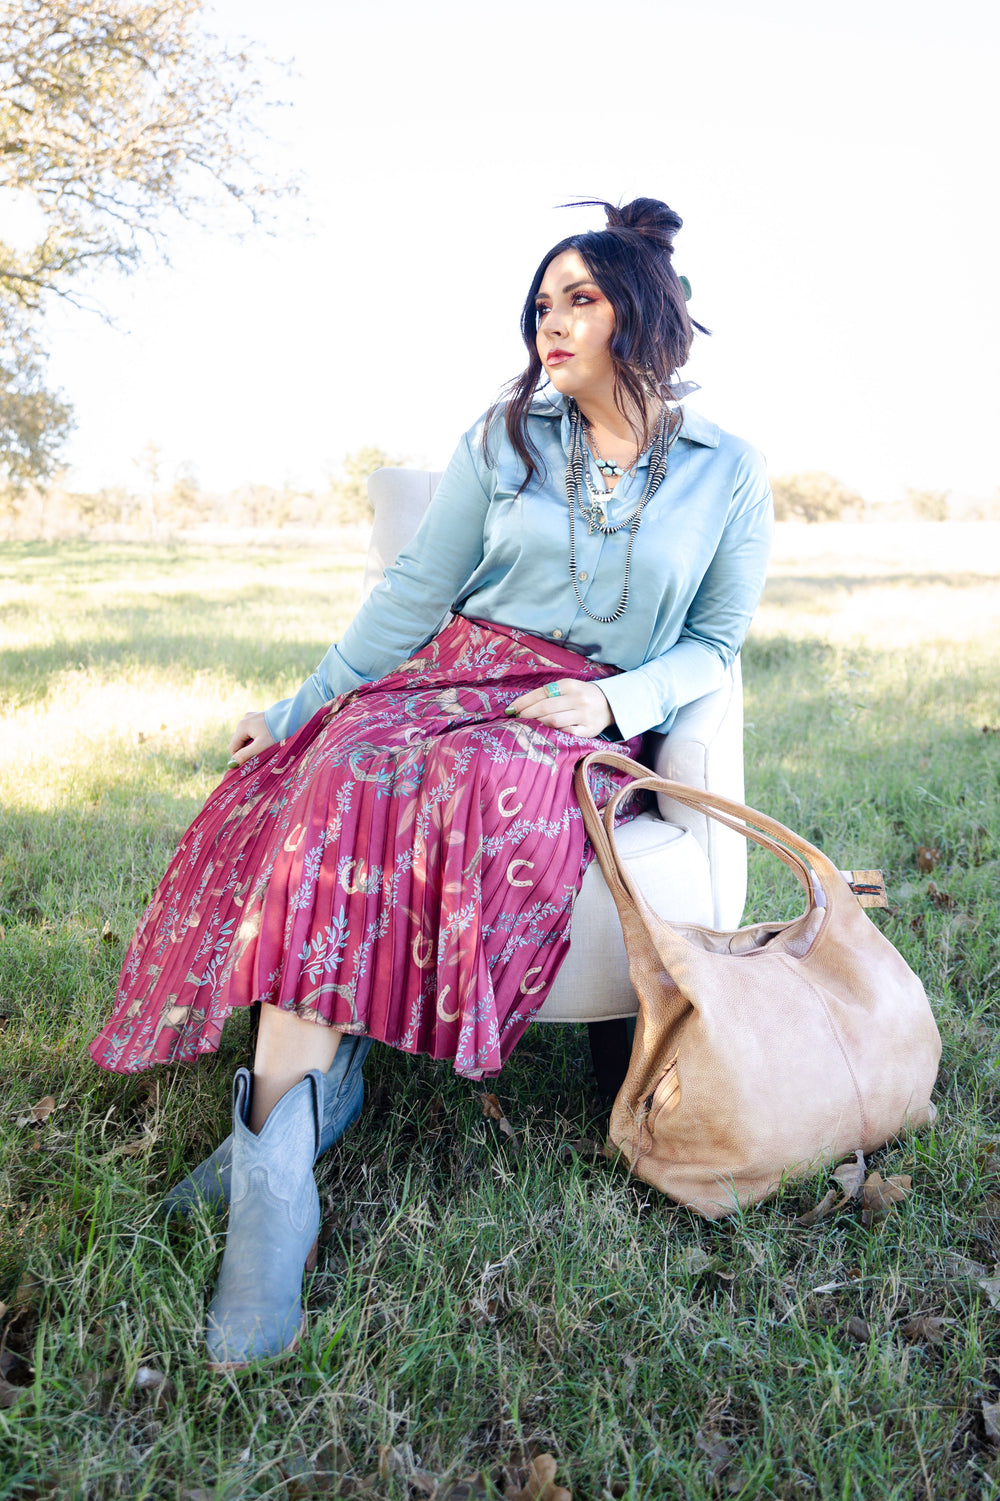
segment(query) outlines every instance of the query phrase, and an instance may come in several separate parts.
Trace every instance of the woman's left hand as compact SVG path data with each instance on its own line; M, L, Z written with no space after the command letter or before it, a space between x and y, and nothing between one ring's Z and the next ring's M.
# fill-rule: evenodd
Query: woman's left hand
M559 690L557 695L548 693L545 688L533 690L513 701L506 711L508 715L530 720L583 737L595 737L614 722L609 703L600 688L594 683L570 679L553 680L550 688Z

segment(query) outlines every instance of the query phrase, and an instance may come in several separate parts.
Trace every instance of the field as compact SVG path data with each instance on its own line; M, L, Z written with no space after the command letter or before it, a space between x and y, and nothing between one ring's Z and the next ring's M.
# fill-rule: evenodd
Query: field
M189 1229L166 1230L155 1213L158 1196L225 1133L229 1079L250 1045L246 1017L231 1022L221 1053L196 1068L127 1079L100 1074L84 1049L107 1013L126 940L179 835L223 770L230 727L243 711L291 692L352 614L361 559L340 540L312 550L140 543L11 543L0 556L2 739L0 797L0 1498L132 1498L485 1497L565 1498L526 1478L532 1457L549 1454L574 1498L822 1497L826 1501L1000 1497L1000 1088L997 1015L1000 860L1000 525L951 523L780 528L769 586L745 652L747 797L823 846L840 867L883 867L892 908L875 919L925 981L945 1041L935 1126L877 1152L868 1168L912 1179L909 1193L868 1224L856 1200L812 1225L794 1223L829 1187L824 1174L739 1217L709 1226L657 1196L593 1151L602 1123L583 1028L534 1028L495 1087L517 1137L500 1134L473 1088L444 1065L373 1051L363 1120L319 1168L325 1215L320 1268L311 1286L309 1334L295 1360L248 1375L209 1376L199 1333L225 1227L203 1216ZM796 895L778 862L753 854L748 919L793 913Z

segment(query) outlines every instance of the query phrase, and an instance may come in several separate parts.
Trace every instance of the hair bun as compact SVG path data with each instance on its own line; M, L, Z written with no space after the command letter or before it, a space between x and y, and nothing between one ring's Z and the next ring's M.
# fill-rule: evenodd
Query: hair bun
M599 207L605 210L607 230L625 230L642 235L670 255L673 249L673 239L683 222L680 216L665 203L659 200L644 197L638 198L623 206L617 206L603 200L580 200L562 206L567 207Z
M670 252L673 248L673 239L683 222L680 216L664 202L643 196L621 207L605 204L608 227L627 229L643 234Z

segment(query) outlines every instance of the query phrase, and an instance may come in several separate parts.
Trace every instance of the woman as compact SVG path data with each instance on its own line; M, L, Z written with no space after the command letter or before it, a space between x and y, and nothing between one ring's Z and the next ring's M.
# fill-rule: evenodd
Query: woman
M171 1196L167 1206L186 1208L199 1192L230 1199L230 1232L206 1330L212 1366L225 1369L293 1349L301 1318L301 1279L320 1224L313 1165L361 1109L361 1064L373 1039L451 1060L469 1078L496 1073L542 1003L566 950L571 906L589 853L571 786L574 765L602 736L635 753L645 729L668 730L678 707L713 689L740 647L763 583L772 511L762 460L748 445L673 404L691 388L675 382L693 338L683 286L670 261L680 218L664 204L643 198L621 209L605 204L607 229L564 239L540 263L521 317L529 364L501 403L463 437L417 535L295 698L246 715L235 729L228 775L186 835L125 957L117 1011L91 1048L99 1065L124 1072L214 1049L232 1007L263 1001L253 1071L235 1076L232 1137Z

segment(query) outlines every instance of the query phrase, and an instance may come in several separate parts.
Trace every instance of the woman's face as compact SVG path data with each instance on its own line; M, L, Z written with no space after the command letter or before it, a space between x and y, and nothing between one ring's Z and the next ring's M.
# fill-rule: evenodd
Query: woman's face
M544 369L553 385L561 394L570 395L586 405L587 399L607 399L613 391L613 367L609 346L614 327L613 307L593 280L580 253L571 249L555 257L546 268L536 299L538 318L536 347Z

